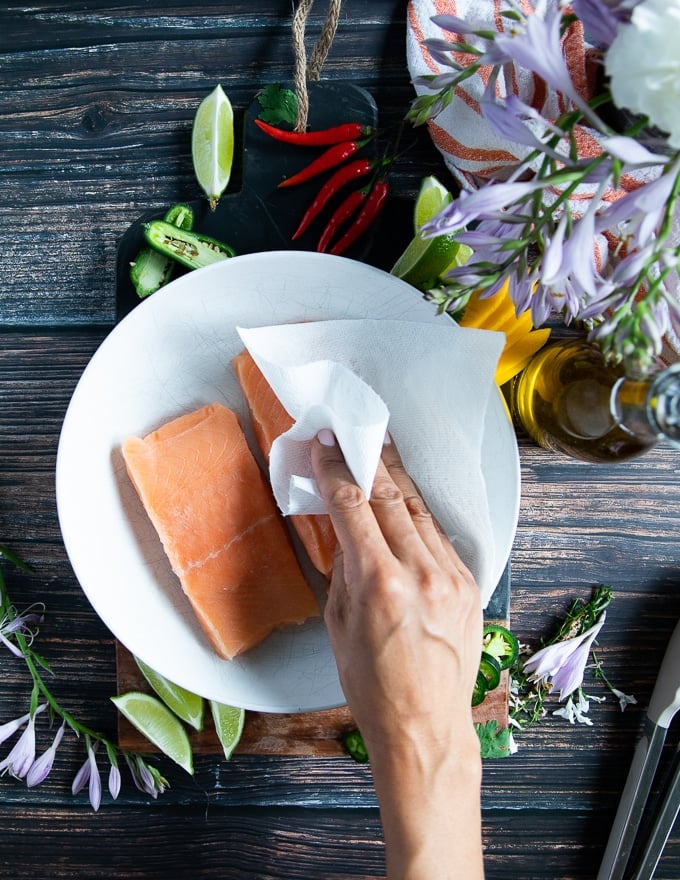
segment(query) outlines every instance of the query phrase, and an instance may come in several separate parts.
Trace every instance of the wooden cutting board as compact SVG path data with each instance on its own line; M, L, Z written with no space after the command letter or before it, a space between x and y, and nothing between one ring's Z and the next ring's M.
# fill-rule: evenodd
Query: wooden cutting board
M342 745L342 734L357 728L347 707L304 713L274 714L247 711L243 734L235 752L242 754L334 757L346 754ZM500 727L506 727L508 722L508 673L503 671L500 685L488 695L481 705L472 709L475 722L498 721ZM151 689L137 667L133 657L120 643L116 644L118 694L138 689L151 694ZM149 742L119 713L118 718L118 737L121 748L139 752L154 751ZM209 721L202 732L190 732L190 740L195 754L219 754L221 749L212 725ZM508 621L495 621L506 625Z

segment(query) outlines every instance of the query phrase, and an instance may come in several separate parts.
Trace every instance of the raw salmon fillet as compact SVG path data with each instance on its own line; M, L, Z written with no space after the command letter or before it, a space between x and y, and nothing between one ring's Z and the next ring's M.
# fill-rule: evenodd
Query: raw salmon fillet
M215 402L169 422L143 438L129 437L121 444L127 471L161 540L172 567L207 637L220 657L231 659L261 642L270 632L289 624L298 624L319 613L317 602L300 569L290 539L267 484L247 444L236 414Z
M277 398L264 376L248 351L244 350L233 358L232 364L246 399L256 439L264 457L268 460L271 447L276 438L287 431L293 425L293 420ZM332 571L335 550L337 542L330 519L326 514L290 515L291 522L315 568L330 579Z

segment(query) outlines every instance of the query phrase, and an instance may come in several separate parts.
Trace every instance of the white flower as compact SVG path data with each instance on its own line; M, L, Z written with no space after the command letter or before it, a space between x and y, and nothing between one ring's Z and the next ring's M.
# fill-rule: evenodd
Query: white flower
M610 688L613 695L618 699L621 711L625 711L626 705L637 704L637 699L632 695L628 695L615 688Z
M587 715L589 708L589 700L579 688L576 702L574 702L573 696L570 695L565 705L559 709L555 710L552 714L556 716L561 716L573 724L577 722L588 726L592 726L593 722Z
M621 25L605 59L607 73L611 79L611 90L616 105L647 116L651 123L669 134L668 142L675 149L680 149L680 0L644 0L633 9L630 23Z

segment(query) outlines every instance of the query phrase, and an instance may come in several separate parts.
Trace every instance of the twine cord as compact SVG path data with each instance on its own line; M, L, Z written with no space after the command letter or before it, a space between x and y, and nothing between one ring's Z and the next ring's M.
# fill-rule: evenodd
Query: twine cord
M295 131L306 131L309 109L309 100L307 88L307 81L317 81L333 41L338 24L342 0L330 0L328 12L318 40L314 47L308 66L305 44L305 32L307 19L315 0L299 0L292 22L292 35L295 58L293 79L298 102L298 112Z

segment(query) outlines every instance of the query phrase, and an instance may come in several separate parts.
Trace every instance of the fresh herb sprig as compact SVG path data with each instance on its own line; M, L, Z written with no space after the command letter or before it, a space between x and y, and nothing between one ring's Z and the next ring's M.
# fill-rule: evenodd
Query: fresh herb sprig
M524 645L510 672L510 693L509 697L510 723L518 731L524 730L538 722L549 713L548 701L559 690L559 702L567 701L552 711L553 715L561 716L573 723L593 724L588 714L590 702L602 702L605 698L587 694L583 686L584 674L589 658L594 678L602 680L610 692L618 699L622 710L628 705L636 702L635 697L625 694L614 687L604 673L602 663L596 655L593 646L606 617L606 610L614 597L612 587L603 584L595 588L589 600L577 599L571 605L559 627L538 651L532 652Z

